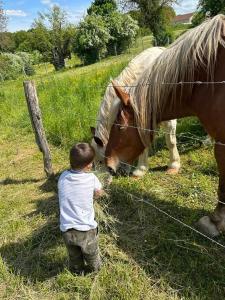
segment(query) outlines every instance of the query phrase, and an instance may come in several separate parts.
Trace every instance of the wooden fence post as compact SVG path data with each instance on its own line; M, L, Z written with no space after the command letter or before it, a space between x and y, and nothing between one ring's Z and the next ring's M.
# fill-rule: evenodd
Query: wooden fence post
M43 155L44 166L44 170L48 178L54 174L53 172L50 152L45 133L42 121L41 112L40 108L35 85L34 81L25 81L23 82L25 95L29 113L32 125L35 135L36 142L39 148Z

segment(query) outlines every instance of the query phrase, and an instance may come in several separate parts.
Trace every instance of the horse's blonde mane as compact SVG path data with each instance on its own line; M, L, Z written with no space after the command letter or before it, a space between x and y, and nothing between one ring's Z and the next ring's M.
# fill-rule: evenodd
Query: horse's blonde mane
M225 33L225 15L218 15L213 18L206 21L197 27L188 31L180 37L156 59L153 68L149 69L143 74L138 82L138 86L133 90L132 97L132 104L137 116L136 118L138 127L143 128L149 128L154 129L156 125L156 116L161 107L167 102L169 96L171 96L171 104L175 97L177 86L175 85L161 84L164 83L176 83L184 81L192 82L194 79L194 73L197 67L203 67L207 72L209 80L213 81L215 63L219 44L223 45L225 48L225 43L223 37ZM150 141L150 136L148 132L141 130L138 131L145 146L149 145ZM190 83L189 90L190 96L194 85Z
M116 117L120 105L120 101L116 94L114 89L111 83L110 83L107 88L102 101L100 107L97 119L95 135L101 139L105 145L107 144L111 127ZM134 85L144 71L149 68L152 63L162 52L165 48L158 47L154 47L145 50L138 55L133 59L132 59L128 65L120 74L115 80L118 85L125 86L129 86Z

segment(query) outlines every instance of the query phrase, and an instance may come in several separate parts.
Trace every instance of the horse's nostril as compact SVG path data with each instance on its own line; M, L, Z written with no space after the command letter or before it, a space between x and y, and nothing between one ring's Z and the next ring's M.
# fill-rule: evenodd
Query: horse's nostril
M108 166L108 170L111 175L114 176L116 175L116 173L113 168L109 167Z

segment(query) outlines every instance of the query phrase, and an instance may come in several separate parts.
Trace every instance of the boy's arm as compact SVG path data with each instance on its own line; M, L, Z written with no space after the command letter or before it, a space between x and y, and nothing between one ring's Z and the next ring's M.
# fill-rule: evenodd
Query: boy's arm
M108 196L106 192L103 190L102 185L96 176L94 175L95 182L94 191L94 198L99 198L104 196Z

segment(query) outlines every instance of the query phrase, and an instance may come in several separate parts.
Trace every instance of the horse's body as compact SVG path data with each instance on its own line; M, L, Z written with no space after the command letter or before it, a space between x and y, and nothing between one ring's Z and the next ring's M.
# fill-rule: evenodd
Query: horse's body
M110 83L106 90L104 97L99 110L95 132L93 132L94 138L92 141L92 145L95 149L96 155L96 159L95 164L104 161L105 152L105 148L108 142L110 130L115 120L115 118L120 106L120 100L116 94L111 83ZM145 50L135 57L121 73L116 79L117 85L123 86L127 86L126 90L129 91L131 87L135 85L145 70L151 69L155 60L166 48L154 47ZM169 170L176 173L180 167L180 159L176 144L176 120L170 120L162 123L167 133L165 136L167 146L170 152ZM139 157L137 167L132 174L139 177L145 174L148 169L148 147L147 147Z
M208 217L203 217L199 222L199 226L204 232L213 236L218 235L220 231L225 231L225 84L213 84L213 82L220 82L225 80L225 16L219 15L189 31L182 36L158 57L151 72L146 71L140 78L139 84L129 95L120 88L114 86L115 90L121 101L121 106L114 125L112 126L108 143L106 150L106 163L109 169L115 171L118 167L120 160L131 164L136 158L153 139L153 134L134 127L153 129L159 122L187 116L197 116L210 136L215 140L215 156L219 171L219 185L218 192L219 202L214 212ZM197 81L207 82L211 80L212 84L195 84L190 82L199 82ZM180 82L186 82L186 84L177 84Z

